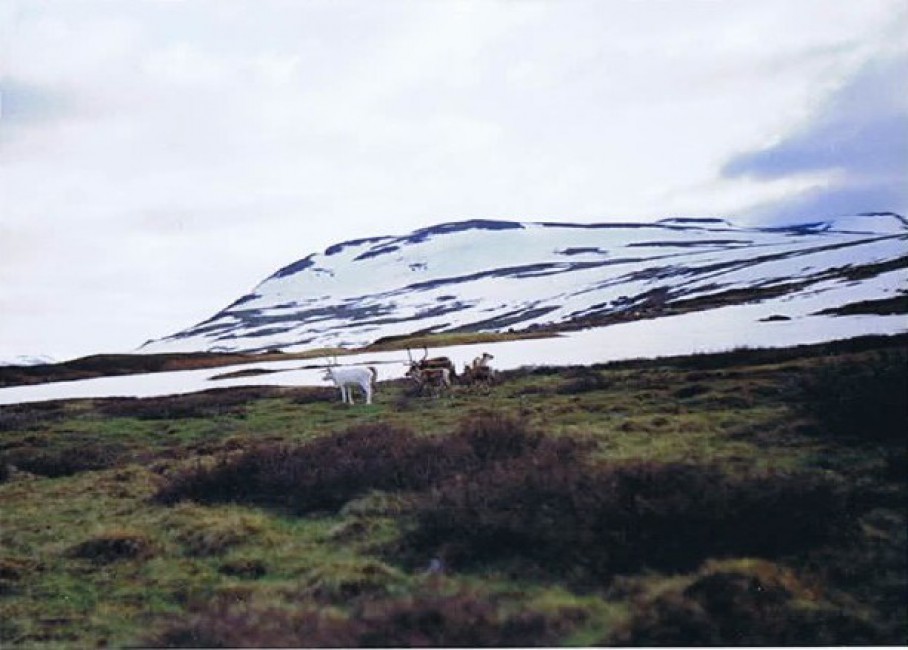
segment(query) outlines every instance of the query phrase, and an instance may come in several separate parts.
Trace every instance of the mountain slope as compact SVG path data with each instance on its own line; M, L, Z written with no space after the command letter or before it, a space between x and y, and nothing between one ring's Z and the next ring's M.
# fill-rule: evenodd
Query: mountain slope
M249 293L209 319L186 330L143 345L141 352L214 351L246 351L365 345L381 338L420 332L483 331L606 324L757 301L773 303L782 319L799 299L809 298L811 313L849 309L868 314L887 309L904 310L908 262L908 221L889 213L862 215L780 228L741 228L721 219L669 219L649 224L563 224L476 220L437 225L402 236L382 236L339 243L282 268Z
M20 367L42 365L55 363L54 359L46 355L17 355L10 357L0 357L0 367L13 366Z

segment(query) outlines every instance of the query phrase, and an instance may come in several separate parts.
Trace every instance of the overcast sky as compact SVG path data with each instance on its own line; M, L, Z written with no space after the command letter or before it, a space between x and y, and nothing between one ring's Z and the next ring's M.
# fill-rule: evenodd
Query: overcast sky
M808 221L853 211L908 211L905 181L908 169L908 0L575 1L571 0L456 1L124 0L0 0L0 356L42 353L64 358L99 352L125 351L209 317L280 267L340 240L403 232L439 222L473 218L567 221L653 220L673 216L722 216L743 224Z

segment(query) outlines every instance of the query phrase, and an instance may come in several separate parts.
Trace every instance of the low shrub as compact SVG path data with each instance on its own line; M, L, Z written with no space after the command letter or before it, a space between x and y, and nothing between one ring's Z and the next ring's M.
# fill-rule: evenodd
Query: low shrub
M264 518L255 514L214 512L207 512L199 507L178 508L172 520L167 522L175 531L174 536L182 545L185 553L191 556L201 557L222 555L237 546L252 541L259 543L267 542L267 532Z
M506 614L495 601L468 591L463 591L449 595L431 594L395 600L368 602L357 612L356 618L361 621L361 628L358 632L357 645L371 647L523 647L550 646L565 632L558 623L537 612L522 611Z
M218 570L221 574L234 577L248 579L257 579L262 577L267 574L268 569L264 562L258 559L252 558L240 558L226 561L219 565Z
M632 646L727 646L808 646L875 645L883 641L876 627L854 611L821 599L801 582L790 570L765 561L738 560L709 564L697 574L682 581L680 586L666 590L654 596L642 596L632 601L630 618L603 641L603 645Z
M705 394L710 390L708 386L700 383L690 383L674 391L673 396L677 399L687 399Z
M558 393L570 395L602 390L610 387L610 382L598 371L592 368L584 366L570 369L565 373L569 379L555 391Z
M320 603L329 603L346 604L355 599L387 596L391 591L400 588L402 573L379 561L340 560L326 562L311 570L305 577L305 584L299 595L307 599L313 599Z
M667 571L688 570L706 558L748 554L771 557L820 544L843 525L844 505L835 484L817 474L755 474L731 477L714 468L682 464L630 463L614 465L566 461L554 450L546 450L487 467L480 473L452 476L423 497L416 506L413 525L406 533L401 551L416 559L441 555L449 565L463 568L487 562L522 560L543 571L573 580L594 582L618 573L638 571L646 567Z
M0 466L10 465L22 471L50 478L69 476L86 471L106 469L116 466L128 456L128 451L124 446L113 443L105 444L78 439L74 439L53 448L31 447L15 447L4 451L0 456Z
M410 597L366 600L355 604L349 618L330 610L261 608L247 604L238 606L222 601L204 607L182 620L175 621L168 628L147 641L148 645L172 647L523 647L550 646L564 635L570 624L530 611L510 612L493 598L465 590L449 594L421 591Z
M342 434L322 437L298 446L262 445L239 455L225 457L211 466L199 466L173 476L157 495L159 503L174 503L185 498L202 502L246 502L287 507L297 512L337 509L349 500L370 490L405 490L425 487L447 459L435 456L429 441L406 430L382 424L353 428Z
M67 556L88 560L96 564L106 564L121 560L136 559L143 559L152 556L154 551L151 541L143 534L138 532L125 530L112 530L88 539L69 549Z
M879 442L892 442L904 444L907 440L905 425L908 420L908 349L898 348L878 352L864 358L825 363L796 383L793 397L797 408L819 425L820 431L833 436Z
M33 430L50 422L57 421L65 417L66 413L65 403L56 401L3 405L0 409L0 432Z
M145 420L203 418L230 415L243 415L248 404L256 400L279 395L278 390L273 387L255 387L231 388L214 389L190 394L148 398L119 398L104 400L99 406L99 411L105 415L116 417L130 417Z
M193 648L316 647L354 647L356 636L356 624L332 612L323 612L305 609L296 611L273 608L259 608L246 604L237 606L220 599L213 604L178 619L174 618L165 629L138 644L146 647Z
M423 566L428 558L441 557L449 566L466 567L492 562L516 560L570 580L595 581L647 567L671 571L691 569L706 558L745 555L775 557L823 543L835 530L848 531L845 504L837 483L820 473L758 473L726 474L715 467L676 463L630 462L618 464L592 463L585 453L589 446L570 438L555 438L531 430L519 419L482 412L464 421L454 433L427 437L385 424L354 428L342 434L322 437L298 446L266 445L173 475L157 494L157 501L170 504L186 499L202 502L242 502L283 507L299 513L335 509L370 492L415 492L401 543L393 550L396 559Z
M160 503L171 504L186 499L202 502L243 502L286 507L300 513L321 510L336 510L351 500L372 491L404 491L423 490L453 475L474 473L500 460L528 454L547 453L565 459L573 458L583 446L568 439L553 439L531 431L520 420L491 414L479 414L467 420L455 433L428 437L386 423L357 427L337 435L325 436L297 446L261 445L245 453L224 457L212 465L200 465L171 476L155 497Z
M173 475L157 494L158 501L241 502L284 507L299 513L335 509L372 491L420 493L407 516L410 522L395 555L423 566L427 558L442 557L450 566L465 567L492 561L519 559L545 571L582 580L597 580L647 567L662 570L689 570L706 558L744 555L775 557L823 543L835 530L847 530L845 504L837 483L820 473L745 473L731 476L714 467L675 463L632 462L617 464L587 462L586 445L571 438L556 438L532 431L521 420L481 412L468 419L452 434L427 437L385 424L360 427L295 446L266 445Z
M463 420L455 433L436 438L438 452L462 459L455 469L459 473L484 470L494 463L522 457L545 456L553 455L567 462L578 457L590 448L590 444L573 438L548 436L530 427L525 420L506 414L489 411L480 411Z
M290 395L290 402L296 405L306 405L321 402L329 402L337 399L337 390L330 387L311 387L305 386L295 388Z
M32 559L17 556L5 555L0 555L0 596L4 596L12 594L18 591L20 584L24 578L34 571L38 564Z

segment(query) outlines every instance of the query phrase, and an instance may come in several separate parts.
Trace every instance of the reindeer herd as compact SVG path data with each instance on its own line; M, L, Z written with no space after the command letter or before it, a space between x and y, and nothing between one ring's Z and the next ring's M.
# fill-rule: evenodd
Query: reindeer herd
M428 393L436 397L454 385L488 388L492 384L496 373L488 363L495 357L485 352L463 368L459 376L451 359L445 356L429 358L427 348L424 348L423 358L417 361L413 359L412 352L407 348L409 361L405 376L416 384L420 395ZM333 362L325 371L323 378L331 382L339 389L342 403L354 404L352 388L357 385L364 394L366 404L371 404L377 373L374 367L354 366L340 367L335 356Z

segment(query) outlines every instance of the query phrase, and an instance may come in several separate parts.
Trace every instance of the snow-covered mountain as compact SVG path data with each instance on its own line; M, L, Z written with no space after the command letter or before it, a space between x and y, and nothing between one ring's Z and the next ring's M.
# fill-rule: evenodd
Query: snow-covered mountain
M0 357L0 366L27 366L51 364L56 363L56 362L53 358L46 355L14 355L16 356L4 357Z
M140 352L298 350L326 346L362 346L382 338L422 332L499 331L558 326L603 325L747 303L767 306L761 313L780 320L822 314L828 317L902 313L908 292L908 220L892 213L875 213L775 228L743 228L720 219L675 218L652 223L565 224L477 220L441 224L400 236L382 236L339 243L278 270L249 293L205 321L173 335L146 343Z

